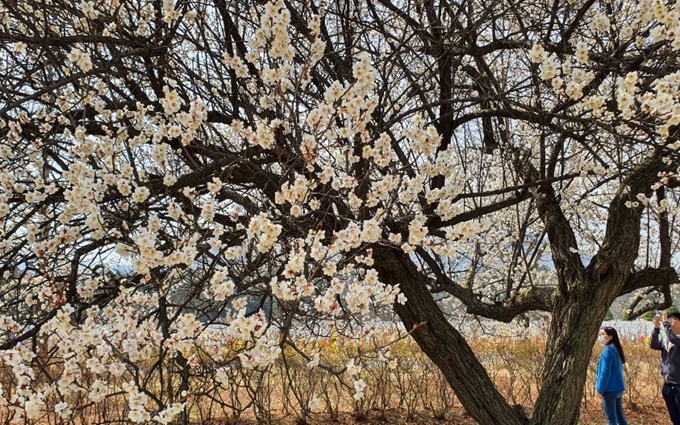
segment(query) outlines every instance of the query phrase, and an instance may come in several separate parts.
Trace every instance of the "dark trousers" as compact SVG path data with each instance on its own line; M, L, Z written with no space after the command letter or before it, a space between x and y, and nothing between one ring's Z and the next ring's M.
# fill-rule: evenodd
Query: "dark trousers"
M680 425L680 385L676 384L672 384L664 383L662 390L662 394L668 410L673 425Z

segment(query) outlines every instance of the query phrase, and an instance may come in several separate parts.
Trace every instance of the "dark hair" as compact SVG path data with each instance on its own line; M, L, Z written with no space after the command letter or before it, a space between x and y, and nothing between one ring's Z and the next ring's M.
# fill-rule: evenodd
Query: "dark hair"
M611 340L606 345L612 344L615 346L620 356L623 364L625 362L625 358L623 350L620 341L617 331L612 327L604 327L602 328L607 335L611 337Z

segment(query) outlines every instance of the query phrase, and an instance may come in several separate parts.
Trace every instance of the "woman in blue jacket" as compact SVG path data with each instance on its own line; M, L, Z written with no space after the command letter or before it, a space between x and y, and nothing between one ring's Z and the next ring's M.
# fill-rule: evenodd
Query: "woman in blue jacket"
M601 329L598 339L605 346L598 362L597 370L596 389L602 400L602 404L606 420L608 425L628 425L622 406L622 394L625 389L623 373L623 366L625 359L617 331L611 327L605 327Z

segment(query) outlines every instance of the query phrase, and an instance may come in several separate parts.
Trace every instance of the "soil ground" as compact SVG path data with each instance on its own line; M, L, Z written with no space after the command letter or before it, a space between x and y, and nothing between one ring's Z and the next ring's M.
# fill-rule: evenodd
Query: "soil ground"
M443 425L504 425L502 424L477 424L461 407L452 409L445 419L439 420L425 414L418 414L411 418L407 418L404 412L396 411L388 411L384 416L379 412L371 411L364 417L357 417L348 413L340 414L338 418L332 418L324 414L316 414L307 420L306 425ZM666 425L670 423L663 401L659 400L660 404L641 406L623 404L629 425ZM606 425L602 410L595 406L589 406L582 409L579 425ZM271 425L303 425L304 423L293 417L287 418L279 417L272 421ZM252 420L245 420L232 425L254 425L259 422ZM227 425L224 423L204 424L207 425Z

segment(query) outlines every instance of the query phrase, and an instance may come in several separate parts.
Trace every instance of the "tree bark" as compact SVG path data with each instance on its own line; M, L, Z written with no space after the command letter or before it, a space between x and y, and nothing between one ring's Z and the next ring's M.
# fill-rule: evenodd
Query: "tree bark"
M573 292L567 297L561 297L556 301L546 346L543 380L530 423L534 425L576 425L578 422L589 361L598 331L612 301L614 292L596 289L591 291ZM581 286L592 288L595 286L586 284Z
M384 283L398 284L408 300L405 305L396 304L395 309L407 329L421 325L412 335L419 346L440 369L468 413L481 424L577 425L588 366L597 333L610 306L627 276L624 264L610 271L606 279L596 283L594 276L586 274L587 281L568 283L574 289L567 294L556 295L551 325L547 337L543 381L530 420L520 406L511 406L498 391L462 335L449 323L434 300L427 285L427 278L420 273L407 255L399 250L382 247L374 251L378 271Z
M527 417L519 410L509 405L498 391L485 370L463 337L447 320L434 300L427 286L426 278L419 272L406 254L399 250L383 247L376 247L374 254L376 266L382 280L386 284L399 285L407 300L404 305L396 304L394 308L407 329L411 329L415 326L422 325L411 335L419 346L442 372L468 413L481 424L523 425L527 423Z

